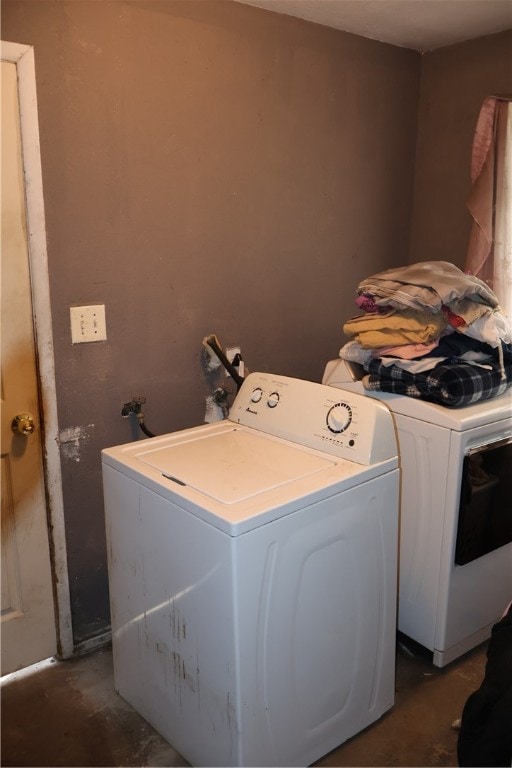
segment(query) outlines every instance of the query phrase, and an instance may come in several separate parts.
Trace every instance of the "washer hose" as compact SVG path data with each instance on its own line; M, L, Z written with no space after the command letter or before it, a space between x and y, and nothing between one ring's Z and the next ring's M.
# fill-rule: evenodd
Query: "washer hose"
M215 335L213 334L205 338L204 343L208 345L215 353L219 359L234 381L237 387L237 391L239 391L243 383L244 379L230 362L218 344Z
M141 414L137 414L137 418L139 425L139 426L142 431L146 436L152 438L157 436L149 430L146 426L144 422L144 417L143 413L139 413Z
M142 406L146 400L144 396L139 396L124 404L121 413L124 419L134 415L137 419L140 428L145 435L152 438L157 436L147 428L144 421L144 414L142 410Z

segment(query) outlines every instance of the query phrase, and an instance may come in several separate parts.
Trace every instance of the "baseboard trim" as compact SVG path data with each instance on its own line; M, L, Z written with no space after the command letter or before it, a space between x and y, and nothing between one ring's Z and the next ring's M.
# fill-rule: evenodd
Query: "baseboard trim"
M112 637L112 633L110 629L100 634L82 641L75 646L73 652L73 657L86 655L95 651L97 651L105 647L111 643Z

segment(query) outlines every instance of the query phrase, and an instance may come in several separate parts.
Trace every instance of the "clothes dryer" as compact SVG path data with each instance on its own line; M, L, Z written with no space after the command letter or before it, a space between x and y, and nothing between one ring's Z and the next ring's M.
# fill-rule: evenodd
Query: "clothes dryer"
M433 652L433 664L442 667L488 638L493 626L512 596L512 391L468 407L449 408L407 396L375 391L366 392L358 378L358 367L341 359L327 362L322 383L348 391L354 391L385 403L393 414L398 436L401 471L401 507L399 573L398 629Z
M399 469L395 434L389 410L380 403L353 393L341 393L322 385L276 375L252 373L246 378L227 420L102 451L108 550L115 686L119 693L193 765L224 766L307 766L373 722L394 704Z

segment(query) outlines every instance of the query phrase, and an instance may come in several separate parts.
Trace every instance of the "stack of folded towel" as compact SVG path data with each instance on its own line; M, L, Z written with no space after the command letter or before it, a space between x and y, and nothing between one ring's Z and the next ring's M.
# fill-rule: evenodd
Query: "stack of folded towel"
M369 375L363 378L363 385L370 390L381 390L415 397L453 407L460 407L500 395L512 384L512 333L509 321L500 310L498 298L488 286L478 278L465 274L452 263L432 261L384 271L362 281L358 286L356 304L365 313L346 322L342 329L351 340L339 351L342 358L362 364Z

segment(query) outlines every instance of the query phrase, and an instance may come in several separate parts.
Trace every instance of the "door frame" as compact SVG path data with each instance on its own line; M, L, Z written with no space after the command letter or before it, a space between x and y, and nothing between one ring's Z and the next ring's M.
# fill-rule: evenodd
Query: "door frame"
M68 573L57 411L54 356L42 176L39 136L36 84L33 46L1 41L1 60L16 64L19 98L21 137L25 187L28 252L31 280L31 291L41 415L43 464L47 509L47 522L51 560L55 609L57 644L57 655L61 658L70 658L74 650Z

